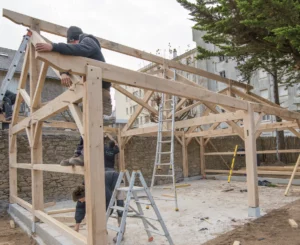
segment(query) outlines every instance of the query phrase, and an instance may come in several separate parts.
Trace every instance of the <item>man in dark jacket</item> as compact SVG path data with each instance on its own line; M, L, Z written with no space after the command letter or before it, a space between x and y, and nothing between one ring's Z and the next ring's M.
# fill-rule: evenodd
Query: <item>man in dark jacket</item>
M105 168L112 169L112 170L114 169L115 161L115 155L119 153L119 149L118 144L117 146L113 140L109 141L108 146L105 145L104 150L104 156Z
M105 62L105 60L101 50L101 46L98 40L94 36L85 34L83 32L80 28L75 26L71 26L67 31L67 44L63 43L36 43L36 51L41 52L57 52L64 55L69 55L86 57L100 61ZM102 80L103 96L103 109L104 115L110 116L112 112L112 106L110 96L110 91L111 83ZM74 165L78 165L83 166L84 162L83 155L83 139L81 138L80 142L75 152L73 157L69 159L63 160L60 164L64 166ZM68 73L61 73L61 82L63 86L69 87L72 83L70 77Z
M0 107L0 113L4 112L5 114L5 120L7 121L11 121L13 112L13 105L15 104L16 98L16 94L8 90L7 90L3 99L3 104L1 109Z

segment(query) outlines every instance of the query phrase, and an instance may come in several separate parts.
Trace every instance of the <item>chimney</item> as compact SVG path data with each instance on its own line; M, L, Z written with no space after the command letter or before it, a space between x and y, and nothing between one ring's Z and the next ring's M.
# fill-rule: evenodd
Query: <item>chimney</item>
M173 59L177 57L177 51L174 47L173 52Z

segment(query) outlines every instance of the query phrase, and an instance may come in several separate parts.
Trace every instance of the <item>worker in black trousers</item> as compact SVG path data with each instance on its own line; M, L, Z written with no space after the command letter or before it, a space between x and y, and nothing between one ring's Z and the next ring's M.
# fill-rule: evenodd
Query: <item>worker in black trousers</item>
M100 61L105 63L105 59L103 55L101 50L101 46L98 40L93 35L84 34L80 28L75 26L71 26L67 31L67 44L63 43L36 43L36 51L41 52L57 52L64 55L80 56ZM75 152L73 157L64 160L59 163L63 166L68 166L77 165L82 166L84 165L83 146L83 139L81 138L78 146ZM103 111L104 115L110 116L112 112L112 107L110 95L111 82L102 81L103 105ZM65 72L61 74L61 82L63 86L70 87L72 84L69 73Z

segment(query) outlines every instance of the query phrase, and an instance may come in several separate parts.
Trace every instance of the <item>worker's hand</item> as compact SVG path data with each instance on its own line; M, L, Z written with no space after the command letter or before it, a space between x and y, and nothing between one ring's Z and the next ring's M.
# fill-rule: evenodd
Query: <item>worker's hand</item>
M52 51L53 47L52 44L48 43L37 43L35 47L36 49L36 51L41 52L48 52Z
M79 230L80 224L76 223L75 226L74 230L77 232L79 232Z
M61 84L66 87L70 87L72 84L72 82L69 75L65 74L62 74L61 77Z

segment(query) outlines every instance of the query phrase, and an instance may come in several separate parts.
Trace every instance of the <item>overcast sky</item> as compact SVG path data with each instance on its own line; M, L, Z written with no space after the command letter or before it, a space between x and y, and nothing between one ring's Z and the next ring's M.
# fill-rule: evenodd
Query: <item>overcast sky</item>
M69 1L59 0L44 1L40 0L9 0L5 1L1 1L1 7L45 20L68 27L71 25L76 25L82 28L85 33L87 33L155 54L157 49L161 49L161 55L169 59L168 42L174 48L178 49L179 54L184 53L188 48L188 44L190 49L195 47L192 37L192 32L191 27L193 24L189 19L188 12L174 0L67 0ZM16 49L19 47L22 37L26 32L26 28L15 24L6 18L0 17L0 46L5 48ZM107 62L116 65L136 70L147 64L147 62L105 50L103 52ZM66 42L63 38L48 35L47 37L54 42Z

